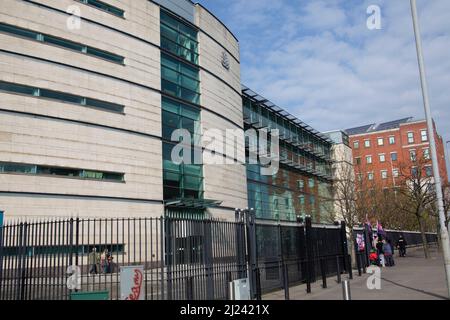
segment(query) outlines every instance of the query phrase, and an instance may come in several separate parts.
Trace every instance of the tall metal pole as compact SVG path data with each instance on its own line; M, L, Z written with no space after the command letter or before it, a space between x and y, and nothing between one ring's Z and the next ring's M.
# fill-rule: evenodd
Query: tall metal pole
M443 202L443 198L442 187L435 140L434 129L429 101L427 81L426 79L424 62L422 45L417 11L416 0L410 0L416 43L416 47L419 67L422 91L424 106L428 129L433 168L437 199L437 205L439 212L440 228L442 245L444 257L444 262L447 281L447 287L449 296L450 298L450 247L449 236L447 228Z
M448 141L446 142L447 150L447 158L450 164L450 158L449 147L450 141ZM450 231L450 210L446 213L447 215L448 227L448 231ZM444 198L446 195L445 191L446 192L450 192L450 186L447 186L446 190L444 190Z

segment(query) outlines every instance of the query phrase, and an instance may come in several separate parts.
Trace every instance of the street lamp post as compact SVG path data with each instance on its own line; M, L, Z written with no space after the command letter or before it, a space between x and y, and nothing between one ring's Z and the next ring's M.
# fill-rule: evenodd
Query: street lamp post
M434 129L429 101L428 89L425 71L422 44L418 19L416 0L410 0L411 6L412 17L416 42L416 47L419 67L422 91L425 112L429 136L434 178L435 182L437 201L437 205L439 212L440 229L444 260L447 282L447 287L449 296L450 298L450 246L448 230L447 231L445 212L443 202L443 194L440 174L434 133Z
M447 161L450 165L450 154L449 147L450 141L446 141L446 151L447 155L446 159L447 157Z

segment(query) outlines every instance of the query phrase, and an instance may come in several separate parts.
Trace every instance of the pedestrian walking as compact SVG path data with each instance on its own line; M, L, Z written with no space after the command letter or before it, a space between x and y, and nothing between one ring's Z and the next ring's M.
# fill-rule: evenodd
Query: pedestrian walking
M379 266L384 267L385 267L385 261L384 252L384 248L383 250L384 245L383 241L381 237L378 237L378 241L376 245L378 257L379 257Z
M107 256L106 259L107 264L106 273L112 273L113 261L114 258L113 257L111 252L107 252Z
M89 270L89 274L98 274L99 270L99 266L100 258L98 253L96 247L93 247L91 252L89 254L88 258L88 262L90 267Z
M107 273L107 271L108 265L107 267L108 261L108 250L105 248L100 257L100 259L101 269L102 273Z
M406 253L406 249L407 243L403 236L401 234L397 243L397 247L399 251L400 257L405 257Z
M394 262L393 255L392 247L389 239L385 241L384 240L383 247L384 255L386 262L386 266L390 267L394 266Z

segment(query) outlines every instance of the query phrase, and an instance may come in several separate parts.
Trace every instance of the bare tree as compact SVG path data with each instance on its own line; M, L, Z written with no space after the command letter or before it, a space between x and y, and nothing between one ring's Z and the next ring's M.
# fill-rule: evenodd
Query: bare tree
M448 181L444 183L443 188L443 193L444 197L443 200L444 204L444 208L446 215L446 225L448 226L448 230L450 230L450 184Z
M399 193L399 198L397 202L399 209L405 213L412 216L416 219L422 239L425 258L429 257L428 245L426 236L427 226L429 220L434 211L433 206L436 201L436 195L434 189L434 181L431 175L430 160L423 157L415 157L410 164L400 166L401 185L398 189Z

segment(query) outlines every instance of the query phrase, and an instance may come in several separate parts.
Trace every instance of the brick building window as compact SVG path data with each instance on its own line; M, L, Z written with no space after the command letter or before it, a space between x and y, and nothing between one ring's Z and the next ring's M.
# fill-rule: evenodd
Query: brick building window
M394 145L395 143L395 136L390 136L389 139L389 143L390 145Z
M421 130L421 140L422 142L426 142L428 141L428 137L427 130Z
M414 142L414 133L412 132L408 132L407 135L408 144L413 144Z
M423 149L423 155L424 159L429 160L431 159L430 150L429 148L425 148L427 149Z
M379 146L383 146L384 144L384 139L383 138L379 138L377 139L378 145Z
M371 143L370 140L366 140L365 139L364 144L366 148L370 148L371 147Z
M397 161L398 160L398 156L397 152L393 152L392 154L391 152L391 160L393 161Z

